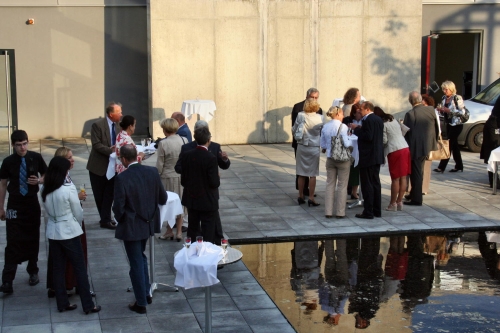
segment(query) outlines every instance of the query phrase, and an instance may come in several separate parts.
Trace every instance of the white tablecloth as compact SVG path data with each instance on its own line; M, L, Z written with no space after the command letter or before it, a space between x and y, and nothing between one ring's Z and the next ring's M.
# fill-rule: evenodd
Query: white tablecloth
M179 197L177 193L167 191L168 198L166 205L159 205L161 226L163 225L164 221L167 221L169 226L172 228L175 224L176 216L182 214L183 214L183 208L181 203L181 199Z
M350 137L351 141L352 141L353 147L352 155L354 159L354 167L358 166L359 158L358 142L358 138L356 135L352 134Z
M182 105L181 111L184 115L184 116L188 117L194 114L198 114L204 118L208 123L214 116L216 108L215 102L211 100L185 100Z
M487 169L487 170L491 172L495 172L494 165L495 162L500 162L500 147L499 147L495 149L491 152L488 162Z

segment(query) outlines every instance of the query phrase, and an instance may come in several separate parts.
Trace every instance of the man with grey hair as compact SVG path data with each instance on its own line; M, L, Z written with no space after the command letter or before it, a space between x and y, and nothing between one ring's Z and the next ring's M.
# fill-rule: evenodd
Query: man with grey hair
M227 153L222 151L219 143L211 141L208 147L208 151L214 155L217 159L217 163L220 169L227 170L230 166L230 161L228 157ZM195 149L198 145L195 140L191 142L186 144L181 147L181 151L177 162L175 166L175 170L178 174L182 174L182 167L181 163L183 156L189 151ZM216 239L220 244L220 239L224 238L219 214L217 209L216 228ZM199 120L195 123L194 130L195 131L200 128L209 128L208 123L204 120ZM216 188L217 200L219 196L218 190Z
M292 123L292 127L294 126L298 113L303 111L305 102L308 98L312 98L316 100L319 98L319 92L317 88L312 87L307 90L306 95L306 99L300 102L295 104L292 110L291 117ZM305 179L304 191L304 195L309 196L309 179L307 176ZM295 156L297 149L297 142L292 134L292 146L294 149ZM296 181L295 183L297 191L298 189L298 175L296 175ZM317 113L319 114L323 114L321 107Z
M411 157L411 173L410 177L411 189L409 199L405 204L410 205L421 206L423 201L422 189L423 181L423 169L426 158L430 152L437 149L437 140L439 133L439 129L435 112L432 106L424 106L422 103L422 96L416 91L410 92L408 100L413 108L407 112L404 119L404 123L409 129L405 136L405 138L409 146Z

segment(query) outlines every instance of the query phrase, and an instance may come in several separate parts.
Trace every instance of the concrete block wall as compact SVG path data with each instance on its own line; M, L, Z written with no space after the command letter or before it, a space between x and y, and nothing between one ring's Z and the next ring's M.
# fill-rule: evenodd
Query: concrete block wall
M181 2L174 0L150 0L149 12L151 120L155 136L162 136L158 121L181 108L183 99L213 99L217 106L215 117L209 122L214 141L224 144L291 142L291 106L304 99L307 88L314 86L320 90L320 103L326 111L335 97L341 97L349 87L358 86L364 96L391 113L397 113L409 109L406 96L410 90L419 90L422 17L421 0L186 0Z

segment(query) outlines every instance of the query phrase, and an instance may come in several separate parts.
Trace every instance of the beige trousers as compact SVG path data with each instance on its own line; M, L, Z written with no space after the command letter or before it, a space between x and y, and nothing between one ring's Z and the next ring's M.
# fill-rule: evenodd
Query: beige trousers
M327 158L326 163L327 178L326 182L325 199L325 215L345 216L345 212L347 196L347 188L351 163L350 161L342 162L337 162L330 158ZM334 206L335 208L335 214L333 214Z

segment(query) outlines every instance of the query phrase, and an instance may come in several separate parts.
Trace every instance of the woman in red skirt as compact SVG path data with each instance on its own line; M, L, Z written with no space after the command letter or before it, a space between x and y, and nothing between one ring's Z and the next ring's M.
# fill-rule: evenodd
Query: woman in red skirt
M408 145L402 133L401 127L399 122L394 120L393 116L384 112L380 107L376 106L374 109L374 114L382 118L384 122L384 130L383 134L384 152L388 160L389 170L392 182L391 185L391 198L389 206L385 209L388 211L399 211L403 210L403 201L402 203L407 186L407 177L411 172L411 157Z

